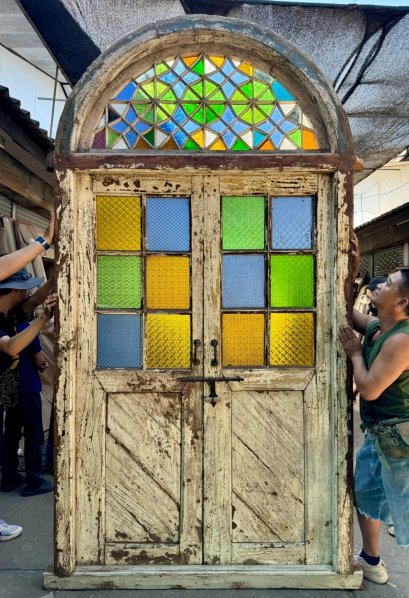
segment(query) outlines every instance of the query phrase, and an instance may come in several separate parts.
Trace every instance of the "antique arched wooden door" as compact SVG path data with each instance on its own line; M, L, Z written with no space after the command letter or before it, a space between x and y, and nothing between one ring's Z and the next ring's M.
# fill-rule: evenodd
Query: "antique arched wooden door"
M46 587L356 587L361 577L351 572L348 503L344 461L347 449L345 398L339 390L334 327L345 312L344 297L336 297L345 282L349 220L346 190L353 161L344 114L312 66L283 59L275 38L267 43L257 27L248 39L235 21L226 20L226 30L212 20L170 20L158 37L154 31L140 34L140 47L128 41L99 60L66 111L66 122L75 123L72 130L61 128L58 160L61 219L59 264L60 316L58 412L59 426L56 563L53 574L46 574ZM231 38L242 36L244 46L231 47ZM184 43L175 48L174 36L183 32Z

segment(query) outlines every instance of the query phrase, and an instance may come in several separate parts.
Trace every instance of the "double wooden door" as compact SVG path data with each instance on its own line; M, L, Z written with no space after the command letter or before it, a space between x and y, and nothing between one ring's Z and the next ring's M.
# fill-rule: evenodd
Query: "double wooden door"
M331 560L332 515L331 441L329 423L331 411L330 364L327 357L331 334L331 240L328 235L331 212L330 180L325 176L307 172L287 174L270 171L255 175L166 175L134 173L79 175L78 243L81 247L76 264L80 319L77 332L79 350L76 365L76 443L77 563L114 565L201 564L329 564Z

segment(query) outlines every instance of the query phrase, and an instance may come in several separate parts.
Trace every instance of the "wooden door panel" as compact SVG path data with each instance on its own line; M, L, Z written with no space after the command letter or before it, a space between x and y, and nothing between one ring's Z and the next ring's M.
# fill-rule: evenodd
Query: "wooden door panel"
M180 460L181 434L181 402L178 394L156 395L149 394L125 394L109 395L108 406L106 449L106 537L108 542L121 541L155 543L177 543L179 539L181 461Z
M232 399L232 498L233 507L232 542L302 542L304 538L304 453L303 422L303 400L301 392L283 391L270 393L254 392L234 393Z

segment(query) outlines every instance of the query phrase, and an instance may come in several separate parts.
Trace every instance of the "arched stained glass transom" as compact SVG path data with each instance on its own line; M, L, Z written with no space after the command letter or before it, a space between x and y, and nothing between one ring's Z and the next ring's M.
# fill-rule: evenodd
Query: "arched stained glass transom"
M202 54L172 57L155 63L146 71L126 84L107 104L94 135L92 147L96 149L105 149L220 150L244 151L249 150L285 150L290 151L315 150L319 148L316 135L309 119L304 113L296 97L273 76L255 67L248 62L229 56Z

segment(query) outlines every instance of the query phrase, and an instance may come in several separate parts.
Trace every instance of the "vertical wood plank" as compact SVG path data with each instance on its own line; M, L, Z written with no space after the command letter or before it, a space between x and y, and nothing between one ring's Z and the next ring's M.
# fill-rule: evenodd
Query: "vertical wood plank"
M76 393L77 409L76 444L77 466L76 480L77 496L77 563L82 564L100 564L104 562L105 511L105 411L106 407L105 394L93 374L96 364L96 317L94 312L96 301L96 269L94 253L95 241L95 205L91 185L91 177L82 174L79 178L78 209L78 219L76 226L78 231L77 248L78 267L77 272L78 307L77 318L77 389Z
M75 461L74 457L75 443L75 414L74 407L76 376L76 367L75 363L76 351L75 316L77 307L76 244L74 209L71 203L71 198L78 195L71 171L56 172L57 188L57 201L58 241L56 248L57 291L59 295L59 302L55 320L56 343L55 366L55 386L56 400L55 407L56 429L55 453L56 459L55 470L55 511L54 570L57 575L62 577L70 575L74 567L76 555L75 546Z
M208 564L231 564L231 400L230 393L225 384L219 383L216 389L221 399L214 407L207 401L204 405L204 561ZM204 331L205 355L204 372L205 376L221 376L221 347L220 304L221 298L220 223L220 202L219 177L209 175L204 177L204 208L205 212L204 233ZM210 343L213 338L217 340L218 366L211 366L214 350ZM205 394L209 395L209 386L205 383Z
M333 286L332 274L333 256L333 220L331 219L333 199L332 175L318 175L316 224L317 235L316 282L316 306L317 310L316 333L316 374L307 387L304 395L306 483L306 564L329 564L331 560L332 536L332 527L336 521L332 521L331 508L332 503L331 490L333 485L332 466L333 439L330 432L330 414L332 409L331 366L328 348L332 343L333 326L331 309L331 298Z

